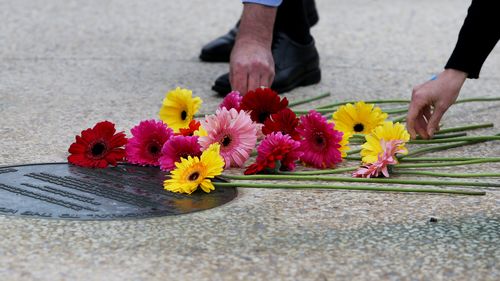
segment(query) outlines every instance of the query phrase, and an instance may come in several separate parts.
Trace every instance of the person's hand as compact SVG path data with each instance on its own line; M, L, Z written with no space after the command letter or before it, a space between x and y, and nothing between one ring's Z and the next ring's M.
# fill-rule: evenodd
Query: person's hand
M244 94L261 86L270 87L274 79L274 62L271 51L274 22L276 14L276 7L269 7L264 5L251 3L245 3L240 23L238 34L230 59L230 69L229 76L232 89Z
M231 54L230 65L230 80L232 89L244 94L261 86L270 87L274 79L274 60L270 49L268 46L261 44L255 40L238 40Z
M453 69L446 69L437 76L437 79L429 81L414 87L407 117L407 128L413 140L417 133L424 139L432 138L434 134L439 128L440 121L444 114L448 109L456 100L459 94L461 88L464 82L467 77L467 73Z

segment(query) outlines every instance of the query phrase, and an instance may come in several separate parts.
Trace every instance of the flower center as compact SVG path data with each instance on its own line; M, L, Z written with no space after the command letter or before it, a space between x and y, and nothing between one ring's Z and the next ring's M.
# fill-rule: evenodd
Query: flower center
M326 144L326 140L322 132L316 132L313 137L315 144L320 147L324 147Z
M269 114L268 112L260 112L258 116L259 123L264 123L264 121L268 118Z
M157 157L161 150L161 148L160 144L156 141L152 141L148 146L147 150L151 153L152 156Z
M91 152L92 156L97 158L102 156L106 150L107 148L105 143L101 142L98 142L91 146Z
M364 125L360 123L356 123L358 124L355 124L354 129L354 131L360 133L358 132L362 132L364 129Z
M228 135L224 136L224 137L221 142L221 145L224 147L226 147L230 145L232 140L230 136Z
M190 181L194 181L198 179L200 175L199 172L196 172L192 173L191 176L190 174L188 178Z
M187 113L184 109L181 113L181 118L182 120L186 120L187 116Z

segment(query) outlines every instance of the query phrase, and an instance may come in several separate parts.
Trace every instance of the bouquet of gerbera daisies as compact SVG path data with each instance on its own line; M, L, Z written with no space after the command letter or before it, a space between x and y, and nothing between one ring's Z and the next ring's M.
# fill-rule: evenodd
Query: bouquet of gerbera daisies
M194 96L190 90L177 88L167 93L159 113L160 120L144 120L131 129L131 136L128 140L123 132L116 133L114 124L107 121L101 122L81 133L70 147L68 161L73 164L85 167L102 168L123 161L138 165L158 167L167 173L164 188L170 191L190 194L199 188L207 193L219 186L346 189L363 190L484 194L484 192L442 189L413 189L394 187L319 185L264 184L244 182L248 180L303 180L421 185L498 186L492 183L437 181L417 181L389 178L393 174L416 174L432 176L467 177L462 174L447 174L425 171L407 170L416 167L438 167L500 161L495 157L476 159L444 159L441 163L411 164L400 163L411 160L410 156L475 143L500 139L499 136L467 137L465 131L491 125L485 124L445 129L438 133L436 139L410 141L410 137L403 124L401 116L390 118L391 114L405 113L405 108L383 110L376 104L409 102L404 100L357 101L336 103L305 111L291 109L295 106L329 96L326 94L292 103L269 88L259 88L242 95L237 92L230 92L223 100L214 114L209 114L196 121L203 100ZM434 143L449 143L442 145L425 147L409 152L407 144L431 144ZM351 167L338 167L344 161L362 161L358 165ZM240 169L244 175L224 174L224 169ZM222 176L237 182L212 182L213 177ZM348 177L322 176L326 174L347 173ZM477 174L468 176L487 177L500 176L496 174ZM251 157L255 156L253 163L248 163ZM426 158L414 159L412 161L422 161ZM300 166L302 171L294 171ZM429 162L437 159L427 158Z

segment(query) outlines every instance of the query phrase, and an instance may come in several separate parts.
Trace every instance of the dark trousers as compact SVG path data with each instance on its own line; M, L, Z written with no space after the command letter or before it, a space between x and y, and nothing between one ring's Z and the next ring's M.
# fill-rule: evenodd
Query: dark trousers
M310 27L317 23L319 18L314 0L283 0L277 11L276 19L274 29L275 32L283 32L294 41L303 44L309 43L312 39L310 32Z

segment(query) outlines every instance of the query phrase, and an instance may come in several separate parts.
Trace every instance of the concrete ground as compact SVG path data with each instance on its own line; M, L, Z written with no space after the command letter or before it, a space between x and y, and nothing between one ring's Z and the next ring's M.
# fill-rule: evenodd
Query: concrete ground
M89 222L24 219L0 216L0 274L2 280L500 280L500 191L486 188L487 196L476 197L415 194L305 190L299 191L240 189L239 197L227 205L212 210L180 216L131 221ZM67 149L75 134L101 120L113 120L123 131L143 119L155 118L165 92L177 86L188 87L204 99L203 113L213 112L220 100L210 89L213 80L228 69L226 64L200 63L197 58L201 45L231 28L239 16L241 5L238 0L192 1L27 0L11 1L0 0L0 165L42 162L65 161ZM327 91L333 93L327 102L349 99L409 97L412 85L424 81L443 67L452 49L470 1L462 0L421 1L317 0L321 20L313 29L321 57L323 79L319 85L297 89L286 96L293 100ZM497 128L478 131L473 134L500 133L500 103L456 105L444 118L445 126L476 123L493 122ZM479 80L466 82L461 97L498 96L500 87L500 51L496 48L484 66ZM491 143L450 150L439 155L500 155L500 143ZM499 171L499 163L451 169L464 172ZM438 222L428 222L433 216Z

